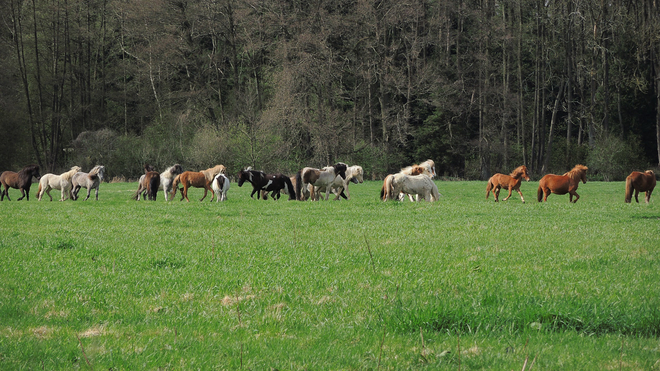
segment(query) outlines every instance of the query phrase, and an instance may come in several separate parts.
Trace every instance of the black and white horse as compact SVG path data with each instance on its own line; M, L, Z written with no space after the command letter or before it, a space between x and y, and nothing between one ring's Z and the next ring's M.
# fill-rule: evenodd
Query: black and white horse
M254 194L257 193L257 198L261 197L261 191L270 192L273 199L280 199L280 192L283 190L285 194L289 194L289 200L296 200L296 193L289 177L281 174L266 174L262 171L253 170L249 167L238 172L238 186L241 187L245 181L252 183L253 190L250 196L253 198ZM264 199L266 199L264 194Z

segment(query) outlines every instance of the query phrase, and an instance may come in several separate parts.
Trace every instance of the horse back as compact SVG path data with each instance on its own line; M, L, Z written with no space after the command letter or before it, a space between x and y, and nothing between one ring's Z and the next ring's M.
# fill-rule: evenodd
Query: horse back
M570 177L564 175L546 174L539 182L539 187L545 189L549 189L552 193L556 194L561 195L568 193L572 186ZM575 190L580 182L574 182Z

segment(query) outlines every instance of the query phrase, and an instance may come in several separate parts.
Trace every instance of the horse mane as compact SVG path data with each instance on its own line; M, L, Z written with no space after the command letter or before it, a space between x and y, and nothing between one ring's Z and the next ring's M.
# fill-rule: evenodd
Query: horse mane
M70 181L73 176L74 175L82 169L78 166L73 166L70 170L66 172L61 174L60 176L63 180Z
M580 178L582 173L585 173L588 169L588 167L580 164L578 164L571 170L564 174L563 175L568 177L572 179L578 179Z
M97 165L93 168L92 168L88 174L88 176L90 180L94 180L96 178L103 179L104 166L100 165Z
M527 171L526 172L526 167L525 165L521 165L513 170L510 174L511 177L514 178L520 177L524 175Z
M31 165L28 165L18 172L19 178L23 181L30 181L32 176L35 171L38 173L39 169L39 166L35 164Z
M646 170L645 173L650 175L655 176L655 174L653 170Z

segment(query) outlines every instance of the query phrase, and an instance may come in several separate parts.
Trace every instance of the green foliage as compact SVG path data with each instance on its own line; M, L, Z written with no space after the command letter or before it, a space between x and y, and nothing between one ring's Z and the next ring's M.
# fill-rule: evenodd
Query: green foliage
M590 149L587 158L587 164L589 167L589 175L591 179L610 181L619 181L623 180L634 170L638 170L648 167L639 158L639 154L642 152L639 147L640 141L635 138L624 140L617 136L611 135L604 135L597 140L594 147Z

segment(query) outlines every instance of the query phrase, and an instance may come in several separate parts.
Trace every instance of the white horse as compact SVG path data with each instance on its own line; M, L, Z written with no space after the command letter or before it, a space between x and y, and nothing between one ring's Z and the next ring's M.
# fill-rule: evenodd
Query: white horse
M385 177L383 185L381 189L381 199L384 201L397 199L401 200L404 195L400 193L392 193L392 183L393 177L399 174L410 175L418 175L422 174L427 175L430 179L433 173L431 172L430 168L426 166L413 165L404 168L398 173L394 174L390 174ZM410 201L415 201L411 195L410 197Z
M296 194L299 200L303 201L310 197L312 200L316 200L315 188L325 187L326 191L326 201L329 197L330 188L329 185L333 183L338 175L344 180L346 177L346 170L348 166L343 163L338 163L332 166L327 167L322 170L309 167L304 168L296 174ZM313 187L309 187L310 183Z
M166 202L169 200L168 197L172 190L173 189L172 184L175 177L183 172L181 164L175 164L164 171L160 175L160 187L164 192Z
M392 183L392 194L397 194L402 193L407 194L410 196L416 196L421 195L425 201L437 201L440 196L437 186L429 176L425 174L417 175L407 175L402 173L398 173L393 176Z
M74 166L67 172L57 175L49 173L41 177L38 192L38 199L40 202L45 192L50 197L51 202L53 197L49 194L51 189L57 189L61 191L61 197L60 201L64 201L69 198L72 198L71 192L72 186L71 180L74 175L82 169L78 166Z
M351 198L348 190L348 186L351 182L356 184L363 183L363 167L356 165L347 168L346 173L346 179L344 179L339 176L335 178L332 184L330 184L331 190L336 196L333 200L339 200L340 196L347 200ZM314 192L324 192L326 191L325 187L317 187Z
M230 182L226 175L221 173L216 175L212 183L211 182L211 186L216 196L216 202L223 201L227 200L227 192L230 187Z
M77 200L78 198L78 194L81 188L87 188L87 196L84 201L89 199L92 189L95 189L95 194L97 202L100 183L103 181L104 175L105 167L101 165L98 165L91 169L89 173L79 172L75 174L72 178L72 199Z

